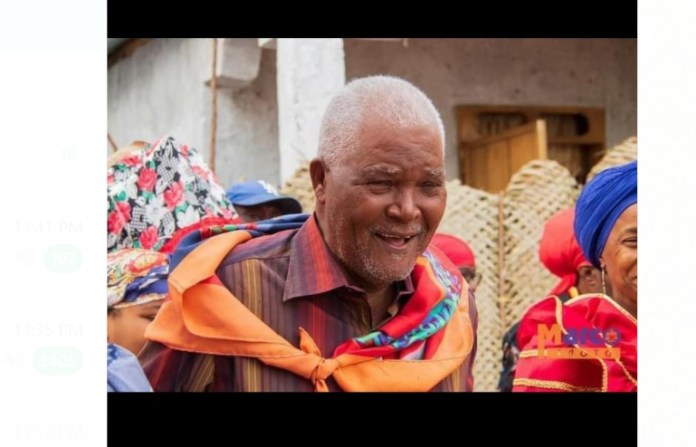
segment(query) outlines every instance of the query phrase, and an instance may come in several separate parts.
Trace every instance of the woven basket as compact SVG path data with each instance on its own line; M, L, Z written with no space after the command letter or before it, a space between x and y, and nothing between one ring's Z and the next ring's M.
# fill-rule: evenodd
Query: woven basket
M557 280L541 263L538 256L538 247L546 220L555 213L574 204L579 194L578 185L567 169L553 160L535 160L523 166L511 179L505 192L504 203L504 258L502 276L504 283L499 301L502 311L501 328L505 330L520 318L527 307L545 296Z
M501 347L502 337L507 328L518 319L527 307L544 296L553 285L556 279L543 267L538 258L538 247L545 220L559 210L572 205L578 196L577 184L569 172L555 161L547 160L536 160L525 165L511 179L503 194L495 195L462 185L456 180L447 183L448 201L446 211L438 231L457 235L470 244L476 255L477 271L482 274L482 282L476 291L476 302L479 315L478 348L474 371L476 391L496 391L501 367L502 352Z
M637 159L637 137L630 137L620 144L608 150L602 159L592 168L587 177L587 183L598 173L608 168L630 162Z
M457 179L447 183L448 198L445 213L437 232L448 233L459 237L470 245L476 256L477 272L483 276L476 290L476 304L479 316L477 350L474 366L475 389L484 391L495 390L497 383L497 376L501 363L500 353L501 329L500 311L497 298L498 294L498 274L499 270L498 247L498 206L499 196L463 185Z

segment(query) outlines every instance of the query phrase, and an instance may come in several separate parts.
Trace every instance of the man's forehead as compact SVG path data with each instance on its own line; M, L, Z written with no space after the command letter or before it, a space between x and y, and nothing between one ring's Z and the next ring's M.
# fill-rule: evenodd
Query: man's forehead
M372 174L398 174L404 171L403 167L397 165L386 163L378 163L360 168L360 172L367 175ZM437 177L445 175L445 169L442 167L435 167L425 166L420 169L429 176Z

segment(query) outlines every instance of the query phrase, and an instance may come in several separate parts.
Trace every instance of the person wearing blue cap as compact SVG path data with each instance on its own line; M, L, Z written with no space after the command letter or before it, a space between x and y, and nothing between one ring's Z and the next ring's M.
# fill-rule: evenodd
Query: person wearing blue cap
M590 293L579 296L563 303L554 295L532 306L523 316L518 334L518 340L521 351L513 383L513 391L576 391L637 392L637 246L637 161L604 170L585 186L576 204L574 224L575 235L585 257L595 268L600 269L604 293ZM551 335L555 328L559 337ZM565 335L561 338L560 327Z
M300 203L294 198L280 195L274 187L264 181L260 180L258 181L251 181L233 184L225 193L242 220L246 223L264 220L288 214L295 214L302 213L302 208Z

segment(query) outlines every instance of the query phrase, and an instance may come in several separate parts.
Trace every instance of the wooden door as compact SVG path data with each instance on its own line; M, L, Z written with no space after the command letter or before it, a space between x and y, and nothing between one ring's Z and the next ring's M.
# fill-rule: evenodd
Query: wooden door
M493 193L498 193L506 187L512 175L528 162L535 159L544 159L548 158L546 127L544 120L536 120L527 124L512 128L499 134L474 140L460 145L460 172L464 184Z

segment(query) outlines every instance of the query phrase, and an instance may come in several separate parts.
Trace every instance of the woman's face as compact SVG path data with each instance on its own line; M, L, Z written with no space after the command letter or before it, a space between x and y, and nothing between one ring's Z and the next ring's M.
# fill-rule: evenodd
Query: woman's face
M607 277L612 289L614 299L633 315L637 316L637 289L638 285L637 260L637 203L625 210L616 222L610 233L600 259L601 263L606 268Z
M158 300L139 305L135 305L127 307L116 309L109 313L107 320L107 332L108 342L117 344L137 355L144 346L146 342L144 335L146 328L154 319L164 300Z
M579 294L603 293L601 278L601 274L599 270L590 265L582 265L577 270L577 282L576 286ZM610 284L606 284L606 293L610 296L612 295L610 287Z

